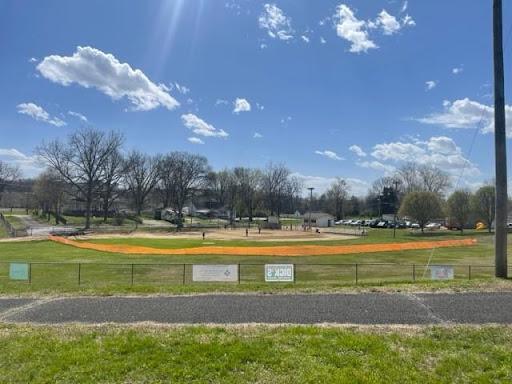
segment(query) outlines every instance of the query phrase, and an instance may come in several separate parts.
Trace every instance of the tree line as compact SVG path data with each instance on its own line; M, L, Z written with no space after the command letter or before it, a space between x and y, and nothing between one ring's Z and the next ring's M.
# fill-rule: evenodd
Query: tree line
M433 166L408 163L399 168L394 174L375 180L366 197L353 196L348 181L339 177L335 179L325 193L310 198L304 194L306 185L283 164L268 163L263 169L242 167L213 171L206 158L200 155L176 151L165 154L150 155L136 150L125 152L123 135L117 132L105 132L90 128L85 128L76 131L66 138L41 143L36 149L37 154L48 167L34 180L20 180L20 170L0 160L0 198L4 193L3 206L7 205L7 189L23 189L37 207L46 214L53 213L58 223L65 202L71 200L83 202L86 227L90 227L94 207L99 207L104 221L115 213L114 207L121 199L127 203L135 216L147 209L173 208L181 219L186 205L194 201L208 208L222 208L229 212L229 220L233 222L235 214L252 220L254 216L292 214L296 212L319 211L330 213L338 220L348 217L380 217L385 214L396 214L413 218L422 225L435 218L449 217L452 222L460 223L478 219L490 226L494 218L494 194L491 186L484 186L474 194L465 190L457 190L445 200L446 194L452 187L448 174ZM24 197L25 202L17 202L16 206L27 205L28 198Z

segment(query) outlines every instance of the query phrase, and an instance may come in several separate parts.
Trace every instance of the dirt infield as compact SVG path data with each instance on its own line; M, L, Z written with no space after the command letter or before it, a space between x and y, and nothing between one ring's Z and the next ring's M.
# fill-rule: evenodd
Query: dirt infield
M429 249L438 248L468 246L476 244L476 239L432 241L426 241L399 243L366 244L348 245L336 245L332 246L320 245L305 245L258 247L251 246L245 247L211 246L176 249L161 249L149 247L139 246L104 244L98 244L87 242L82 242L71 240L67 238L55 236L50 236L49 239L59 243L80 248L105 252L126 254L169 255L199 255L268 256L311 256L382 252Z

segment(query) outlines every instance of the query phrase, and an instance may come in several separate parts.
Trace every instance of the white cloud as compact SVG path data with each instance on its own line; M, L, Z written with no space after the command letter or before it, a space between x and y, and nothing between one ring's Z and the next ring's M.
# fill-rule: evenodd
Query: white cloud
M444 111L439 113L435 113L423 118L415 119L418 121L425 124L438 125L447 128L474 128L481 127L481 133L488 133L494 132L494 108L466 98L465 99L457 100L453 102L443 101ZM506 113L507 127L507 136L512 138L512 106L506 105L505 109Z
M291 18L285 15L281 9L274 4L268 4L268 3L264 5L264 10L258 19L259 23L259 27L266 30L268 35L272 38L275 38L286 41L292 39L294 32L291 26Z
M50 114L41 107L33 103L29 102L30 103L22 103L17 106L18 113L23 114L29 116L38 121L44 122L53 125L57 127L61 127L67 125L66 122L56 117L51 117Z
M385 35L392 35L397 32L401 29L401 25L395 17L389 14L386 10L382 10L375 21L375 26L380 27Z
M320 194L325 193L329 188L337 179L334 177L326 177L318 176L304 175L298 172L294 172L291 176L296 177L301 180L306 188L311 187L315 188L315 193ZM350 194L358 196L362 196L366 195L367 191L370 186L369 182L356 178L344 178L348 185L350 189ZM309 194L308 190L304 189L304 195Z
M190 143L197 144L205 144L204 141L199 138L195 137L190 137L187 139Z
M456 67L452 69L452 74L457 75L463 72L463 67Z
M83 122L88 122L88 121L87 117L80 113L72 111L68 111L68 115L72 116L77 118Z
M357 165L363 168L373 169L374 170L384 172L385 174L389 174L395 171L395 167L390 165L387 165L377 161L363 161L365 162L361 162L357 163Z
M403 13L407 11L408 7L408 1L404 1L404 3L402 5L400 13Z
M379 47L369 38L367 30L367 22L356 18L352 10L346 4L340 4L337 8L334 18L336 21L336 31L338 36L350 42L351 43L350 52L357 53L366 52L370 49L375 49Z
M438 82L433 80L430 80L425 82L426 91L429 91L435 88L438 84Z
M390 161L396 164L407 162L411 162L421 164L427 164L435 166L453 175L457 176L464 170L468 176L475 176L480 174L478 167L469 160L465 158L461 150L451 138L443 136L433 137L426 141L415 140L414 142L398 142L384 143L375 145L371 155L378 160L383 161Z
M222 99L217 99L215 105L215 106L224 105L229 105L229 101Z
M233 102L234 106L233 113L238 114L242 112L247 112L251 111L251 104L244 98L238 98Z
M304 35L302 35L301 38L305 43L309 43L310 42L310 38Z
M359 157L366 157L367 155L361 147L357 145L353 145L349 147L349 150L355 154Z
M181 116L182 121L185 126L193 131L197 135L208 137L225 137L229 136L228 133L223 130L216 129L213 125L209 124L197 116L193 114L189 113L190 114L185 114Z
M263 135L257 132L255 132L253 136L254 139L259 139L263 138Z
M180 105L169 93L169 88L162 84L156 85L140 69L134 69L127 63L122 63L112 55L91 47L83 47L79 46L73 56L63 56L53 55L45 57L37 66L38 71L46 78L53 82L66 86L76 83L86 88L95 88L115 100L126 97L133 106L133 110L146 111L161 107L171 110Z
M15 166L18 166L23 173L23 177L33 177L40 173L44 169L45 165L43 161L37 156L30 156L23 153L16 149L12 148L0 148L0 160Z
M406 26L411 27L416 26L416 22L415 21L411 16L407 14L401 20L402 26Z
M326 150L322 151L318 150L314 153L332 160L344 160L342 157L338 156L339 155L335 152L328 150Z
M320 43L322 44L326 44L327 42L324 37L320 37Z
M173 86L180 94L185 95L189 93L190 91L191 90L187 87L183 85L178 84L180 83L175 82L173 85Z
M38 61L37 58L33 57L32 57L28 60L30 63L34 63Z

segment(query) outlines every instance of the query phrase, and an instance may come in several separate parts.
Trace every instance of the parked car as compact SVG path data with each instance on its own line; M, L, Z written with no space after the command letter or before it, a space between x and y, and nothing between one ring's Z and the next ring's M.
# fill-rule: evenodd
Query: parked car
M410 226L410 228L415 229L419 229L420 227L421 226L417 223L412 223Z
M426 229L436 230L441 228L441 224L437 223L430 223L425 226Z

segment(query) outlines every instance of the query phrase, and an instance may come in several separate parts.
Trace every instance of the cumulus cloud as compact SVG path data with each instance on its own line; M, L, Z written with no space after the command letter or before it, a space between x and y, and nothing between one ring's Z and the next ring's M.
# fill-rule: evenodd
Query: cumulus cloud
M185 95L189 93L190 91L191 90L187 87L183 85L178 84L180 83L175 82L173 85L173 89L174 87L180 94Z
M359 157L366 157L367 155L362 148L357 145L353 145L349 147L349 150L355 154Z
M247 99L243 98L238 98L233 102L234 106L233 113L238 114L242 112L247 112L251 111L251 105Z
M38 61L35 57L31 57L28 61L31 63L34 63Z
M395 167L393 166L384 164L378 161L363 161L365 162L360 162L356 164L361 167L383 172L386 174L390 174L394 172L395 171Z
M442 104L444 108L443 112L433 114L416 120L424 124L437 125L447 128L474 128L481 127L481 133L488 133L494 132L494 108L466 98L454 102L446 101ZM506 105L505 109L506 113L507 127L507 136L512 138L512 106Z
M221 130L216 129L213 125L209 124L197 116L193 114L189 113L190 114L185 114L181 116L182 121L184 125L195 133L196 135L208 137L225 137L229 136L228 133L221 129Z
M350 52L357 53L366 52L370 49L375 49L379 47L369 38L369 35L367 29L368 25L366 21L357 19L352 10L346 4L341 4L337 9L334 18L336 21L336 31L338 36L350 42L351 43Z
M392 35L398 32L402 27L399 21L385 10L382 10L378 16L375 22L375 26L380 27L385 35Z
M433 89L437 86L438 82L433 80L430 80L425 82L426 91L429 91Z
M66 86L77 84L86 88L94 88L107 95L114 100L125 98L132 104L133 110L146 111L161 107L171 110L180 105L169 93L169 88L162 84L156 85L139 69L134 69L127 63L122 63L113 55L91 47L79 47L72 56L51 55L46 57L36 66L42 76L53 82Z
M463 155L462 151L450 137L443 136L432 137L426 141L415 140L412 142L399 142L384 143L375 145L371 154L376 159L382 161L389 161L395 164L410 162L421 164L427 164L435 166L453 175L458 175L464 170L468 176L475 176L480 174L479 168Z
M190 137L187 139L190 143L197 144L205 144L204 141L197 137Z
M332 184L338 180L334 177L327 177L307 175L302 174L298 172L294 172L291 176L296 177L307 187L315 187L315 193L321 194L327 191ZM350 194L358 196L362 196L366 195L367 191L370 186L369 182L356 178L344 178L348 185L350 189ZM305 188L304 194L309 193Z
M378 45L373 41L370 35L370 30L379 30L385 35L390 36L399 32L402 28L416 25L414 20L410 15L406 15L400 20L384 9L378 14L375 20L361 20L356 17L353 10L345 4L342 4L337 7L336 12L333 18L336 22L336 32L339 37L346 40L351 43L350 52L356 53L367 52L371 49L377 49Z
M89 121L88 120L86 116L80 113L72 111L68 111L68 115L78 118L80 120L85 123Z
M268 3L264 5L264 9L260 16L258 20L260 28L266 30L268 35L272 38L275 38L286 41L292 39L293 39L294 32L291 26L291 18L285 15L283 11L274 4L270 4Z
M310 38L304 35L302 35L301 38L305 43L309 43L310 42Z
M322 44L326 44L327 42L325 38L324 37L320 37L320 43Z
M332 160L336 160L341 161L339 160L344 160L342 157L338 156L339 155L335 152L328 150L326 150L322 151L318 150L314 153Z
M259 139L263 138L263 135L257 132L255 132L253 136L254 139Z
M49 113L41 107L31 102L27 103L22 103L17 105L18 113L29 116L35 120L47 123L53 125L57 127L61 127L66 125L66 122L56 117L51 117Z

